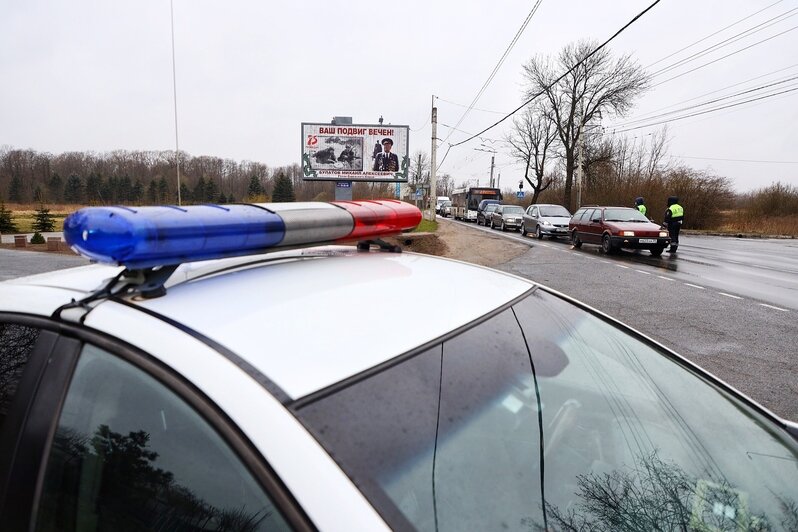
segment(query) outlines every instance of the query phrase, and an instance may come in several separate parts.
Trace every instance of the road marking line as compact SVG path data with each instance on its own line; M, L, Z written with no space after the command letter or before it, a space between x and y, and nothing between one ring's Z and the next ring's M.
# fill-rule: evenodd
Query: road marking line
M675 281L676 280L665 276L658 275L657 277L658 277L665 280L671 281Z
M683 283L687 286L693 287L699 289L705 289L705 287L693 284L687 283Z
M743 299L742 297L726 293L722 292L718 292L718 294L731 298L740 300Z
M609 261L604 260L600 259L597 259L601 261L600 262L607 264L611 264L611 262Z
M652 275L650 274L652 273L641 270L637 270L637 268L635 271L642 274L647 275Z
M629 269L629 267L624 265L618 264L615 265L621 268L628 269Z
M789 310L771 305L762 303L760 303L760 305L765 307L777 310L784 312L789 312Z

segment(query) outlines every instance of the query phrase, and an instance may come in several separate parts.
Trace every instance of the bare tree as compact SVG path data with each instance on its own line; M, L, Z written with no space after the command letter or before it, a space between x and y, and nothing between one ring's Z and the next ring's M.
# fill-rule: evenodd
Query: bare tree
M410 171L410 184L416 188L421 187L429 180L430 166L430 161L427 153L420 150L414 153L412 157Z
M599 45L590 41L581 41L566 46L554 60L542 57L534 57L523 68L527 84L527 99L540 92L547 99L551 107L565 164L566 178L562 203L573 210L572 189L577 147L586 124L598 114L622 116L632 107L633 101L648 88L648 77L640 66L628 54L615 60L608 49L604 48L589 57L587 56ZM565 72L569 72L558 83L553 82Z
M527 108L521 116L513 120L514 127L507 139L511 146L511 155L525 164L524 178L533 189L532 203L536 203L541 192L547 189L552 183L551 178L545 179L544 174L547 157L557 136L557 129L549 109L543 104L538 104L533 107ZM532 169L533 178L529 177Z

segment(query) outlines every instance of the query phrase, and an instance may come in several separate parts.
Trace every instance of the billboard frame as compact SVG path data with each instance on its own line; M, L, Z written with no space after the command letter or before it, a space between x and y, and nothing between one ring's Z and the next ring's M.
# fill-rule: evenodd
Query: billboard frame
M409 135L410 129L408 125L382 124L339 124L323 122L302 122L300 130L301 154L303 181L329 181L338 182L342 181L361 182L380 182L403 183L408 182L410 165L409 146ZM310 154L306 152L306 145L305 130L306 126L317 127L355 129L359 128L383 130L401 128L405 130L404 154L399 162L399 170L393 173L385 172L376 172L369 170L356 171L340 170L331 175L319 176L320 170L314 169L310 158ZM343 133L335 136L351 136L351 134ZM381 134L372 136L381 137L386 136ZM333 172L329 169L325 169L326 173ZM365 153L360 155L365 159ZM365 144L361 149L365 151ZM366 135L361 136L365 140ZM393 145L397 145L396 140Z

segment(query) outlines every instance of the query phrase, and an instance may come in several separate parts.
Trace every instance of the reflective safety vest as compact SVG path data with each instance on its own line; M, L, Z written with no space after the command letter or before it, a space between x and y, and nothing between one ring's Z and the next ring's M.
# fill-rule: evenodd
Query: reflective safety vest
M682 218L684 213L684 210L682 206L677 203L672 205L668 207L671 213L671 218Z
M638 205L637 208L643 215L646 215L647 209L645 205L641 204L642 205Z

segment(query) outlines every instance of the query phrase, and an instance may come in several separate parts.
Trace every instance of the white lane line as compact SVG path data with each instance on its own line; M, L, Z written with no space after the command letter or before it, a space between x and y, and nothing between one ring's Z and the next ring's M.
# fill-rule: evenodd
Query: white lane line
M657 277L658 277L665 280L671 281L675 281L676 280L665 276L658 275Z
M629 267L624 265L618 264L616 264L616 266L621 268L628 269L629 269Z
M718 292L718 294L731 298L740 300L743 299L742 297L726 293L722 292Z
M683 283L687 286L688 286L699 289L705 289L705 287L698 285L687 283Z
M785 312L789 312L789 310L771 305L762 303L758 304L761 306L762 306L780 311Z
M637 268L635 271L642 274L647 275L652 275L650 274L652 273L641 270L637 270Z

